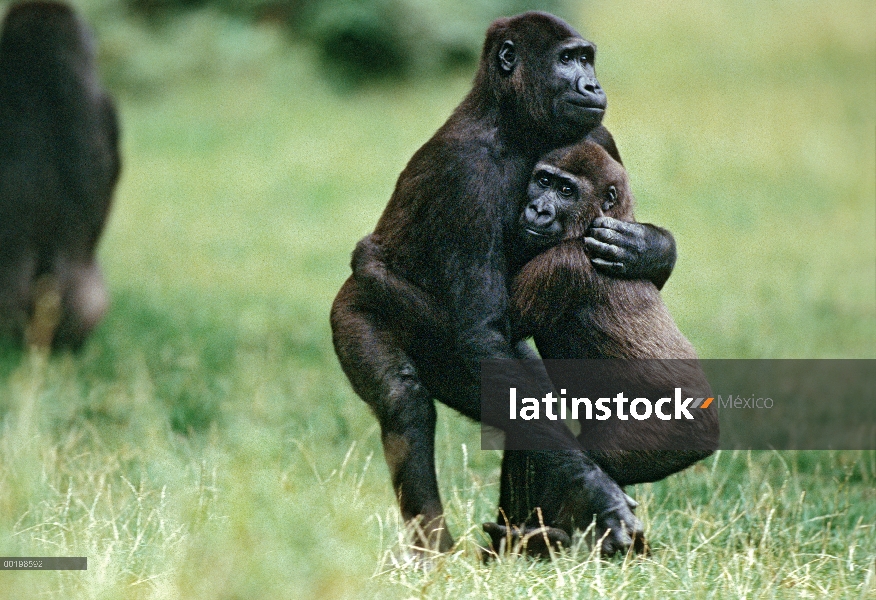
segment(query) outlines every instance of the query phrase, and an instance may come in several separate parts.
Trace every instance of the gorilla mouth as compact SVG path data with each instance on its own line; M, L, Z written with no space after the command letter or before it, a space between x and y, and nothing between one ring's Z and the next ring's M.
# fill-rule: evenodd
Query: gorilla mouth
M602 116L606 110L588 104L586 101L576 100L568 100L567 103L588 115L595 116L593 117Z
M579 94L568 94L563 100L568 104L590 111L601 113L605 112L605 107L594 103L593 99L587 97Z
M550 242L557 237L553 233L549 232L542 231L531 227L525 227L524 229L527 234L532 238L541 243Z

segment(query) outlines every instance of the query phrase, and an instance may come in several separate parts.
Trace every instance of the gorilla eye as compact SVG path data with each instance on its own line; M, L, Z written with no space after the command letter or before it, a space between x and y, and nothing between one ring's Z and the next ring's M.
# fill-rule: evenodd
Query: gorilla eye
M565 50L567 51L562 52L560 56L560 62L563 64L568 64L572 59L572 55L571 51Z
M569 197L573 195L575 189L571 186L566 184L560 187L559 191L561 195L565 197Z
M550 187L550 185L551 181L549 176L545 175L540 175L542 176L539 176L537 181L540 187L546 188Z
M606 211L610 209L615 205L617 198L617 191L615 186L610 186L607 191L606 195L606 199L602 206L602 210Z

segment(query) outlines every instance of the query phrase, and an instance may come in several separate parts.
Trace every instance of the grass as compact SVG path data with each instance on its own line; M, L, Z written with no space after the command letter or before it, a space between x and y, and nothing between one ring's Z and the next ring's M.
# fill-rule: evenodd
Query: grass
M600 561L583 548L548 562L506 559L482 566L472 554L481 522L493 519L498 487L499 454L479 450L479 428L442 407L439 413L438 469L450 525L461 544L426 570L407 563L375 420L347 385L331 349L327 308L345 276L354 241L372 229L406 160L440 125L468 88L470 74L338 94L321 80L307 48L289 47L270 29L241 33L258 51L214 50L223 66L174 76L165 82L117 89L124 130L125 169L100 255L113 298L112 311L80 354L45 357L0 347L0 555L88 555L87 572L1 572L0 598L44 597L111 598L485 597L490 598L876 598L876 452L724 452L666 481L632 488L654 552L645 559ZM874 8L870 2L806 3L615 2L591 4L576 24L600 45L599 73L611 101L607 119L630 171L640 219L666 225L676 234L681 257L663 298L704 358L876 358L876 88ZM115 36L112 52L131 52Z

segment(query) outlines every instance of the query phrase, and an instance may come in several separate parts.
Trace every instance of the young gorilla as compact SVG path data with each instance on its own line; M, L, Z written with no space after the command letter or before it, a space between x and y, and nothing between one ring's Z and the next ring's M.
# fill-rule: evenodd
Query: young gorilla
M495 21L487 32L480 63L471 91L437 133L413 155L401 176L371 239L381 248L385 272L411 282L428 298L423 309L448 316L433 329L399 328L393 299L374 294L359 285L355 274L345 282L332 305L331 322L336 356L356 393L367 402L380 422L384 452L403 517L417 533L415 545L447 551L453 540L446 530L434 467L435 398L471 418L502 425L505 415L480 411L480 364L483 359L536 358L525 343L512 337L508 306L508 279L512 272L506 258L507 243L519 216L519 200L540 155L590 136L616 153L610 134L600 124L606 103L594 71L595 47L562 20L545 13L533 12ZM544 422L528 427L529 435L559 448L529 455L539 472L550 473L560 484L553 492L581 503L582 513L599 514L598 524L611 531L605 542L609 552L625 550L641 527L624 498L623 491L583 452L571 432L561 424ZM643 254L629 264L657 270L670 263L675 249L664 233L644 227L638 230ZM533 393L543 396L553 388L543 367L536 375ZM507 435L517 436L520 423L505 424Z
M528 186L527 204L519 219L520 236L512 262L526 262L512 284L512 309L519 339L533 335L544 359L693 359L688 361L639 361L627 364L627 371L636 369L637 389L667 389L683 383L686 392L708 394L709 386L695 361L696 352L676 326L660 298L656 283L647 280L615 278L596 271L585 251L585 239L595 221L617 220L633 224L633 202L625 169L598 144L588 141L550 153L538 163ZM704 418L693 421L598 422L594 427L585 422L578 437L592 459L621 486L659 480L709 455L717 442L717 422L713 411L705 411ZM513 543L526 536L529 554L547 554L546 545L568 545L573 529L588 526L592 517L573 503L564 502L554 488L565 485L550 474L536 472L529 452L506 451L503 461L499 520L514 527L487 522L484 526L497 550L507 536ZM423 290L387 271L380 246L369 236L359 242L353 256L353 270L362 289L395 305L398 328L426 333L446 328L450 316L435 307ZM644 548L643 536L636 536L637 551ZM643 447L661 450L629 450Z
M79 347L104 315L109 300L94 253L107 216L120 167L117 121L114 106L97 81L92 38L87 28L66 5L47 2L15 4L5 17L0 45L0 334L41 346Z
M625 380L645 397L652 391L666 392L681 384L686 396L710 397L710 387L698 365L695 350L673 322L653 282L609 277L595 270L585 251L584 236L595 219L607 217L633 223L633 200L625 169L598 145L587 141L549 154L537 165L528 189L529 202L519 220L523 256L538 254L525 264L512 283L512 306L520 336L533 336L543 359L624 359L607 363L605 369L620 369ZM621 486L658 480L683 469L712 453L718 442L718 424L716 410L697 411L695 420L583 421L578 438L594 460ZM565 506L539 504L536 499L546 496L543 480L531 478L529 458L522 452L505 452L499 503L509 524L531 528L539 525L534 508L541 508L543 521L570 534L576 524ZM504 525L484 524L496 547L509 531ZM561 532L547 531L550 540L567 542Z

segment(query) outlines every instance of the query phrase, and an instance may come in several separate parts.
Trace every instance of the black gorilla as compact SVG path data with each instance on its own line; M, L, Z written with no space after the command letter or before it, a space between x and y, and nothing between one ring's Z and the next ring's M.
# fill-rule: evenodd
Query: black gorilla
M79 347L103 316L108 306L107 293L94 254L108 211L120 168L117 119L112 102L97 81L92 37L86 27L67 6L46 1L14 5L6 15L0 40L0 336L25 337L34 345Z
M356 274L345 282L332 306L331 319L336 354L355 391L369 404L380 422L384 451L403 516L417 532L416 544L446 551L453 542L445 527L434 467L435 398L471 418L496 423L492 415L480 414L480 360L491 358L536 358L524 342L513 338L508 311L508 279L512 269L505 250L514 235L520 199L539 156L589 135L617 157L611 134L600 125L606 102L593 70L595 47L560 19L543 13L529 13L496 21L489 28L473 88L450 118L410 160L369 242L379 250L384 272L416 286L424 303L410 308L433 314L439 327L401 325L418 317L412 313L398 320L396 300L359 285ZM529 454L535 465L559 482L553 493L578 505L583 515L599 514L599 526L612 530L605 544L608 552L625 549L641 529L621 489L584 453L566 427L545 421L526 434L563 449ZM643 227L636 231L645 251L626 265L608 264L606 268L628 268L631 276L643 265L649 272L671 270L675 246L661 231ZM551 382L543 370L539 375L541 396L551 390Z

